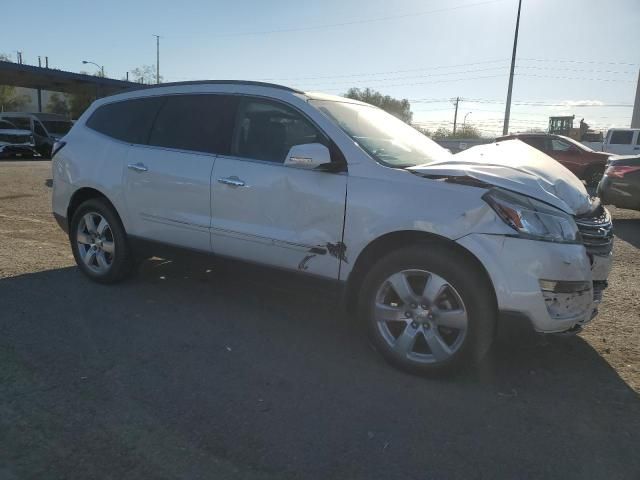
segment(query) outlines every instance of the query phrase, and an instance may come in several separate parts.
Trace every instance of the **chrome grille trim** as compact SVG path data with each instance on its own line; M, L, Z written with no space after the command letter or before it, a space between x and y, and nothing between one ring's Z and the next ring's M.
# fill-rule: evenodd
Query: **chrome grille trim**
M579 230L588 253L595 254L607 254L611 251L613 243L613 227L609 213L604 207L600 206L589 216L579 217L575 218L576 223Z

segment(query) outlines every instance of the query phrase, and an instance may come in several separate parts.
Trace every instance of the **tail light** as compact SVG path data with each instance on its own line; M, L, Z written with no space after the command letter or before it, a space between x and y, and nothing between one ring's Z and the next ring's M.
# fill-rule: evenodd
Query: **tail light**
M62 141L56 141L53 146L51 155L51 159L53 159L53 158L56 154L58 152L66 145L66 142Z
M606 169L605 173L607 176L617 178L624 178L625 175L636 171L640 171L640 166L610 166Z

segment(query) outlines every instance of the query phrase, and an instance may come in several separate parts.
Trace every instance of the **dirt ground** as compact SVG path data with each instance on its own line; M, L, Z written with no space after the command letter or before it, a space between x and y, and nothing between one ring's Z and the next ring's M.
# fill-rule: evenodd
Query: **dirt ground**
M200 267L149 261L135 279L112 288L91 284L75 269L67 239L50 214L50 162L0 162L0 478L599 478L640 478L640 213L612 208L616 238L614 266L598 317L577 337L561 341L538 336L511 344L499 343L479 370L448 381L426 380L402 374L385 365L336 310L317 295L292 290L289 284L261 280L259 275L216 274Z

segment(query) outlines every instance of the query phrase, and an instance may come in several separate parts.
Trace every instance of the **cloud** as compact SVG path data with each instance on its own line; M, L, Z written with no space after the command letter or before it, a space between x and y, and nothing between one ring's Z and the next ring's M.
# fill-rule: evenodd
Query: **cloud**
M555 107L555 109L562 109L578 107L591 106L603 106L606 104L599 100L564 100L558 103L562 104Z

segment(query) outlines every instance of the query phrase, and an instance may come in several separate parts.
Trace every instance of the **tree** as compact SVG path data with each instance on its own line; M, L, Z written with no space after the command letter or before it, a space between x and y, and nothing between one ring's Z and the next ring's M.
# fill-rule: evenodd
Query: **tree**
M371 104L380 108L402 120L407 123L411 123L413 115L411 111L410 102L406 99L397 99L387 95L383 95L379 92L369 88L362 89L356 88L350 88L344 95L345 97Z
M143 65L143 66L136 68L131 71L131 76L134 82L142 83L147 84L155 84L157 79L156 78L156 65ZM160 76L160 81L161 83L164 77Z
M20 110L29 103L29 95L20 95L16 93L16 87L4 85L0 85L0 111L18 111ZM11 57L8 55L0 53L0 60L11 62Z
M46 107L46 111L52 113L68 116L70 109L67 100L66 96L58 93L53 93L50 97L48 103Z
M448 138L472 139L481 138L481 135L477 128L470 125L464 125L456 129L456 134L451 134Z
M434 132L433 137L435 139L444 139L450 137L452 134L452 132L444 127L440 127Z
M474 139L481 138L481 134L477 128L470 125L464 125L456 129L455 135L452 131L444 127L440 127L434 132L433 137L435 139Z

